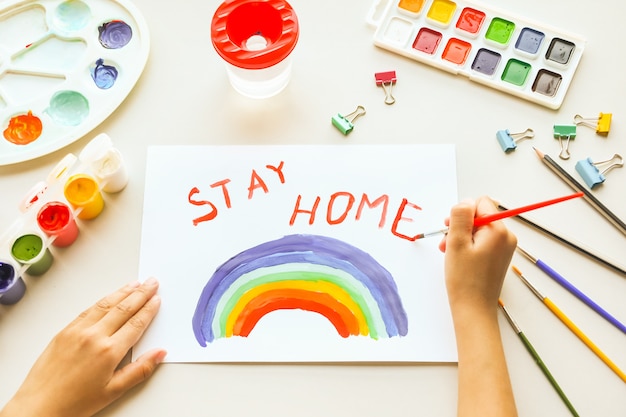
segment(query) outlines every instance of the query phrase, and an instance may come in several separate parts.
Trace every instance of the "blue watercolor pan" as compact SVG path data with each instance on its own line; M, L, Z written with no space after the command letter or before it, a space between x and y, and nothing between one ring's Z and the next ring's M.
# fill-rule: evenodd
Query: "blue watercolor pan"
M579 36L468 0L375 0L367 17L368 22L375 30L373 41L375 45L419 62L451 73L465 76L470 80L552 109L557 109L561 106L583 53L587 41Z
M144 69L149 54L149 34L147 25L138 9L127 0L37 0L33 1L13 0L2 4L0 11L0 119L2 134L0 138L0 165L7 165L33 159L55 151L81 138L105 120L130 93Z

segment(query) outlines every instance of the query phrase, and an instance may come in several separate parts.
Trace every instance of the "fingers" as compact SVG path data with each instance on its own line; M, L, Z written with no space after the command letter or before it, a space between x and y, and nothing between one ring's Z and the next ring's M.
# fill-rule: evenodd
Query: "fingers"
M89 326L99 321L103 317L115 306L127 297L141 285L136 281L126 285L123 287L101 299L88 309L83 312L77 317L72 324L80 323Z
M152 321L160 308L161 300L158 295L153 295L137 312L124 323L111 337L114 341L116 345L120 346L126 351L136 344Z
M463 201L451 208L449 223L449 229L445 245L447 247L451 245L454 241L454 244L460 244L470 242L472 238L472 234L474 227L473 223L476 211L476 203L468 201Z
M142 355L135 361L116 371L109 384L109 388L116 398L136 385L152 376L157 367L163 360L167 353L164 349L154 349Z
M446 248L447 233L444 233L444 235L438 246L439 250L445 254ZM450 222L450 218L448 216L445 220L444 218L444 223L446 227L449 227Z
M498 212L498 207L496 202L492 199L488 197L484 196L476 199L476 208L477 216L482 216L492 214Z
M464 200L452 207L450 215L445 221L449 228L448 234L442 240L439 245L440 251L445 252L451 240L456 245L462 245L471 242L474 237L474 233L480 233L480 230L474 230L474 218L498 212L496 203L489 197L483 196L475 201L469 200Z
M158 308L159 300L156 301L156 307L154 301L149 303L156 293L158 288L158 282L155 278L150 278L131 292L126 297L110 307L108 311L100 320L96 325L99 327L103 334L110 336L114 334L141 310L154 310ZM146 316L146 311L140 315L140 318ZM156 310L150 313L147 316L156 314Z

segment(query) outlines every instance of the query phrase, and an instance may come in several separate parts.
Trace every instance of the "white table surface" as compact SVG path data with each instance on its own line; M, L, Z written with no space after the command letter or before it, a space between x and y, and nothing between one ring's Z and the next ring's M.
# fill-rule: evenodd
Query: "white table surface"
M377 48L372 43L373 30L364 22L371 3L366 0L292 0L301 27L290 84L279 96L259 101L241 97L229 86L223 64L210 44L210 21L219 0L171 2L135 0L151 30L151 55L140 81L122 105L94 131L68 147L33 161L0 167L0 227L7 228L18 214L16 205L26 190L45 176L67 152L79 152L96 133L108 132L128 163L131 183L120 195L108 196L105 211L82 230L78 241L67 249L55 251L55 264L43 277L25 277L28 289L24 298L14 306L0 306L0 404L9 399L51 337L91 303L137 276L147 146L177 144L311 144L452 143L457 144L459 199L489 194L511 207L567 194L572 191L542 165L532 150L533 145L556 158L559 142L552 138L553 123L570 123L575 114L593 117L600 112L613 112L612 132L604 139L583 126L571 146L572 160L559 162L573 175L575 161L588 157L597 159L626 151L626 89L623 20L624 4L617 0L595 2L556 0L499 1L498 8L586 36L589 43L561 110L554 111L499 92ZM256 415L289 416L454 416L456 407L456 366L435 364L367 365L260 365L164 364L147 384L138 387L100 416L233 416ZM501 297L582 416L623 416L626 412L626 385L534 297L511 271L507 276ZM620 320L626 321L626 278L511 219L505 221L518 235L520 245L540 257ZM626 238L582 200L533 212L529 217L609 257L626 264ZM502 316L502 332L520 417L571 415ZM513 262L563 310L621 369L626 369L626 337L517 253ZM621 218L626 220L626 169L615 169L594 194ZM504 154L495 140L496 130L522 131L533 127L536 139L520 143L514 154ZM332 114L350 112L359 104L367 107L367 115L357 120L355 130L346 138L330 125ZM397 70L396 104L384 105L382 90L373 83L373 72Z

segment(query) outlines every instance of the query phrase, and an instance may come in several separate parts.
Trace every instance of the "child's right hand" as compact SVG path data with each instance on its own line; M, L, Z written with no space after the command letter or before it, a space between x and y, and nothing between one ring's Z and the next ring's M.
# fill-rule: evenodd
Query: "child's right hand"
M517 238L505 226L501 220L480 227L475 230L473 224L474 218L491 214L497 212L497 205L489 197L482 197L475 201L464 201L452 207L450 217L446 221L449 231L440 244L440 248L445 254L445 269L446 283L450 304L453 309L460 306L492 309L495 313L504 278L517 244Z

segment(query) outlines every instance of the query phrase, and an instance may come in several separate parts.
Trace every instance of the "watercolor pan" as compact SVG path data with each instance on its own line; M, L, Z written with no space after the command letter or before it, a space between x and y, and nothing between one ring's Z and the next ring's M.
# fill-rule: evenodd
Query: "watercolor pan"
M138 9L127 0L42 0L34 1L15 0L3 3L0 13L0 119L2 134L0 138L0 165L7 165L33 159L55 151L83 137L107 118L130 93L144 69L149 54L149 34L147 25Z
M442 0L375 0L366 19L375 29L373 41L376 46L451 73L466 76L470 80L552 109L557 109L561 106L583 53L586 43L583 37L470 1Z

